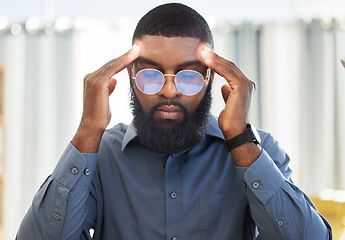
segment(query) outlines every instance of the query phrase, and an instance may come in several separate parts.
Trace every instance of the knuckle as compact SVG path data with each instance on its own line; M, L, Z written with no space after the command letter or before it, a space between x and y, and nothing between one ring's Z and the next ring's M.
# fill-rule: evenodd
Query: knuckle
M112 62L114 61L110 62L107 64L107 68L113 68L114 66L114 62Z
M91 75L92 74L87 74L84 78L84 83L86 83L90 81Z
M236 64L233 62L228 60L227 62L227 66L228 65L232 67L236 67Z
M117 60L115 59L113 59L109 61L104 65L107 67L110 65L115 64L113 63Z
M95 80L94 78L96 77L92 74L89 74L85 76L84 79L84 87L89 88L94 86L97 81L93 81Z
M256 90L256 84L252 81L249 80L249 88L251 92L255 92Z
M256 84L252 81L251 82L253 90L254 91L255 91L257 87L256 88Z

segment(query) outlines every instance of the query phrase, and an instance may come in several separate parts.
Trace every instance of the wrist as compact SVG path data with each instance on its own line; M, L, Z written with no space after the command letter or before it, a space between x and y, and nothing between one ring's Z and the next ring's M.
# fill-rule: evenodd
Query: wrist
M248 142L248 143L242 145L236 148L231 151L231 154L234 164L239 167L249 167L258 159L261 154L262 150L261 146L252 142Z
M226 138L225 143L226 147L229 152L247 143L251 142L257 145L258 145L262 142L261 141L260 137L255 127L252 125L248 123L249 124L246 124L245 130L243 130L239 133L235 134L235 136L234 137Z
M237 124L236 127L234 127L222 130L223 135L225 140L227 141L241 134L246 131L247 125L246 123L240 123L242 124ZM234 124L233 124L234 126L236 125Z
M101 139L105 130L105 129L92 126L82 121L75 135L72 140L73 145L79 152L84 153L97 153Z

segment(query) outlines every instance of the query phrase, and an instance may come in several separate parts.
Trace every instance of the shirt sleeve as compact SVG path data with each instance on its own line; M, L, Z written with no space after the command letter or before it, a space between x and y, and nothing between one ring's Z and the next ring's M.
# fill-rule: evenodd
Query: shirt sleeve
M61 157L51 176L48 177L35 195L31 206L21 223L16 239L20 240L25 239L25 240L48 239L52 240L65 239L90 239L89 234L85 232L85 227L84 223L87 215L85 204L89 195L89 190L99 154L82 154L70 143Z
M259 239L332 239L332 233L330 225L324 217L320 215L311 201L299 188L295 186L291 180L291 171L288 166L290 159L279 147L276 141L270 135L266 135L262 144L263 150L258 159L248 168L235 167L243 183L250 208L251 214L258 228L260 236Z

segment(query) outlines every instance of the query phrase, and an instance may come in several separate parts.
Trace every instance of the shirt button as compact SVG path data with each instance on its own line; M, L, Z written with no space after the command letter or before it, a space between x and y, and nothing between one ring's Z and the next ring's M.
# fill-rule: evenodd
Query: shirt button
M75 166L74 168L72 168L71 172L73 173L71 174L77 175L78 174L78 170Z
M283 225L283 221L282 220L278 220L277 223L278 226L282 226Z
M85 175L89 175L91 173L90 169L86 168L88 169L85 169L84 173Z
M176 199L177 198L177 194L174 192L173 191L170 195L172 199Z
M53 217L57 220L60 220L60 216L61 215L57 214Z
M255 181L256 182L253 182L252 186L254 189L258 189L260 185L259 182Z
M178 240L176 239L178 238L174 237L170 240Z

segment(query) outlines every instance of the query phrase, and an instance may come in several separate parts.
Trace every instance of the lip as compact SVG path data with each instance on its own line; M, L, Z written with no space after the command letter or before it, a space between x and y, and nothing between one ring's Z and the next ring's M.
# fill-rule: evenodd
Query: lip
M182 109L180 107L173 105L164 105L159 107L158 106L157 111L174 112L178 112L178 111L182 112Z
M183 113L182 109L174 105L164 105L157 108L156 113L157 113L159 118L166 119L178 119Z

